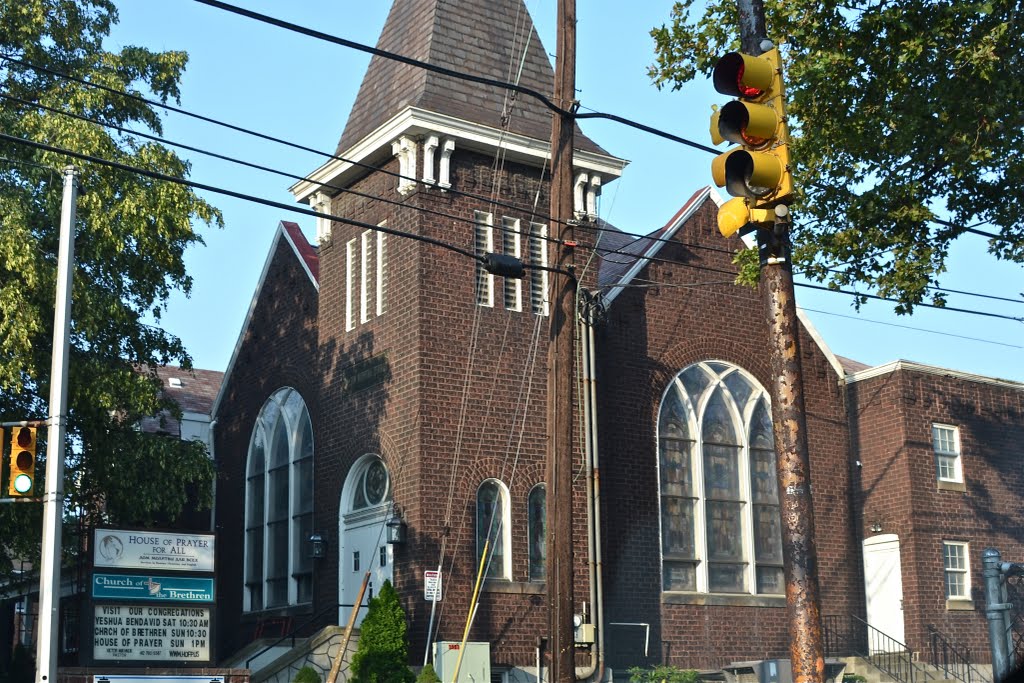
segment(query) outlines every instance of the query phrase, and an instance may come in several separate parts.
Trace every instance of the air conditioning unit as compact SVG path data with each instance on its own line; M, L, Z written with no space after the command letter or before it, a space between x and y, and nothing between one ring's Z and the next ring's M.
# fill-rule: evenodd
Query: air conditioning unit
M490 683L490 644L486 642L467 642L463 651L461 642L445 641L439 641L434 644L434 668L442 683ZM457 665L459 672L457 682L454 678ZM461 664L457 663L462 652Z
M723 668L727 679L731 683L793 683L790 659L770 659L741 662L734 662Z

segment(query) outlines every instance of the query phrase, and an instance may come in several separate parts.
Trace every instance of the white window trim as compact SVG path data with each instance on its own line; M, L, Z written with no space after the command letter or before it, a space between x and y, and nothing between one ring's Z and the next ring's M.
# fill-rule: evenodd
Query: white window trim
M475 222L474 229L476 233L474 237L474 244L478 243L482 232L483 241L482 251L489 252L494 252L493 215L487 212L475 211ZM485 271L482 263L478 262L476 267L477 271L477 288L476 297L478 306L494 307L494 275Z
M531 309L533 313L547 317L550 312L549 279L549 271L536 269L531 271ZM530 240L536 240L540 251L541 265L549 266L548 245L548 225L539 223L531 223ZM535 309L533 305L533 290L536 286L540 290L541 300L540 310ZM532 260L532 246L529 254Z
M307 405L297 390L286 386L274 391L261 409L250 439L246 465L246 484L243 506L243 529L247 532L249 528L248 512L249 480L253 475L251 464L251 449L261 426L264 436L264 462L262 475L263 491L263 513L262 517L263 551L261 577L262 606L254 610L260 611L298 604L298 584L296 578L296 562L297 552L301 552L306 539L298 538L300 526L296 520L300 516L298 504L301 495L312 495L312 491L302 493L298 491L299 440L302 434L302 426L299 421L304 413L310 419ZM271 483L270 478L272 449L275 438L274 425L267 425L261 421L266 407L271 401L275 402L283 423L283 427L288 430L288 462L284 467L288 474L287 501L288 510L285 518L288 528L287 568L284 575L287 587L286 603L268 606L269 594L267 588L271 555L268 551L271 497L270 492ZM250 551L246 532L243 537L243 611L254 611L247 575ZM302 405L296 415L284 409L291 394L298 395Z
M388 235L381 231L376 231L376 316L382 316L386 310L386 295L388 282L387 239ZM381 227L386 226L386 221L379 224Z
M370 318L370 283L371 255L373 242L372 238L373 236L372 231L367 230L361 234L360 243L361 250L360 259L360 324L364 324L368 322Z
M346 331L351 331L355 328L353 299L354 289L355 245L357 240L351 239L346 244L346 276L345 327Z
M932 449L935 461L935 473L938 481L958 483L963 483L962 452L959 427L940 423L932 423L931 428L931 437ZM935 433L937 429L947 429L952 431L954 446L953 452L939 450L937 444ZM953 462L953 477L942 476L939 464L940 458L951 458Z
M969 543L961 541L953 541L943 540L943 584L944 592L947 601L967 601L971 600L971 583L970 560ZM964 569L955 568L951 568L946 565L946 553L945 551L947 547L959 547L962 552L964 563ZM948 589L949 587L947 577L950 573L963 574L965 595L950 595Z
M503 216L502 221L502 231L503 252L508 256L512 256L521 260L522 256L521 233L521 220ZM522 311L522 279L505 277L503 282L504 288L504 302L507 310ZM510 292L512 302L509 304Z
M485 568L485 577L491 580L510 580L512 563L511 532L511 507L508 487L501 480L491 478L483 480L478 487L474 501L476 509L475 514L477 518L474 523L479 522L479 493L481 488L488 483L496 484L499 488L501 500L501 535L503 546L503 563L500 576L487 576ZM476 554L477 562L479 562L483 548L478 546ZM479 536L476 541L479 542Z

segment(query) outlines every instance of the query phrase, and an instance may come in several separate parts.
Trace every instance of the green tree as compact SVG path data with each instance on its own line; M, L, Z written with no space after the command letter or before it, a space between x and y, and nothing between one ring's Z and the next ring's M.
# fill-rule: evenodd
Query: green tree
M1022 9L1015 0L764 0L769 38L782 46L786 64L787 98L798 195L795 201L795 265L811 277L838 286L860 282L900 301L898 312L910 312L915 304L928 301L944 304L943 295L936 290L950 244L968 229L983 224L988 233L998 233L987 247L996 258L1024 262L1024 130L1024 80L1015 77L1015 67L1024 60ZM669 23L654 29L656 60L649 73L658 87L679 88L699 74L709 74L719 55L739 47L737 0L681 1L674 4Z
M359 643L352 662L352 683L413 683L415 677L408 665L406 618L397 593L390 581L385 581L378 595L370 600L367 613L360 627Z
M182 258L187 247L203 243L192 223L221 225L221 214L186 187L95 164L76 162L80 171L68 405L67 501L87 520L143 525L176 517L191 494L207 505L212 466L202 446L137 432L134 427L143 416L176 415L177 407L159 394L160 382L151 368L167 364L191 365L181 341L157 326L171 291L189 292L191 283ZM111 124L160 133L160 114L148 104L77 82L66 76L164 101L178 101L178 83L188 58L183 52L153 52L136 46L108 52L103 43L118 15L111 0L0 0L0 132L179 177L187 176L189 165L162 145L142 141L99 125L39 109L34 103ZM49 389L58 233L62 187L61 169L71 161L65 156L36 150L6 140L0 143L0 420L46 418ZM0 574L10 570L11 557L34 557L40 536L24 530L40 528L38 506L0 505L0 535L7 551L0 554Z
M700 679L698 671L690 669L683 669L670 665L657 665L648 670L641 667L634 667L629 669L630 683L697 683Z

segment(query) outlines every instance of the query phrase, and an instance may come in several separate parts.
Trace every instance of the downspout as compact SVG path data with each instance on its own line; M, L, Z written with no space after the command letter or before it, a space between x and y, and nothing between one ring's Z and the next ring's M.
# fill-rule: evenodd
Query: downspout
M588 520L588 551L590 598L592 606L592 622L595 627L597 642L591 652L591 663L576 674L577 680L591 680L599 682L603 679L605 667L601 538L600 495L600 481L598 459L597 402L594 321L601 305L596 298L585 293L585 299L582 318L582 352L584 440L584 447L587 469L586 479Z

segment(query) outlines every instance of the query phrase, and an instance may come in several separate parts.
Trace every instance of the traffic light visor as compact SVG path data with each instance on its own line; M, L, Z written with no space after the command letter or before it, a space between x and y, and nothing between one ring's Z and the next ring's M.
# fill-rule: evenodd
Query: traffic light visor
M758 198L775 193L782 183L786 174L785 166L780 158L775 154L767 152L749 152L740 148L736 148L715 158L712 162L712 177L717 186L724 187L731 196L736 197Z
M748 225L770 224L773 220L771 211L763 209L751 209L746 198L734 198L721 205L718 214L718 225L720 233L725 237L730 237Z
M717 132L720 138L731 142L756 148L765 147L773 141L778 131L780 120L774 108L763 105L734 100L726 104L718 113L717 118L713 119L712 125L717 125Z
M761 99L769 93L774 78L774 67L770 61L762 57L756 57L737 52L731 52L722 57L716 64L713 71L713 83L717 92L731 96L752 99Z

